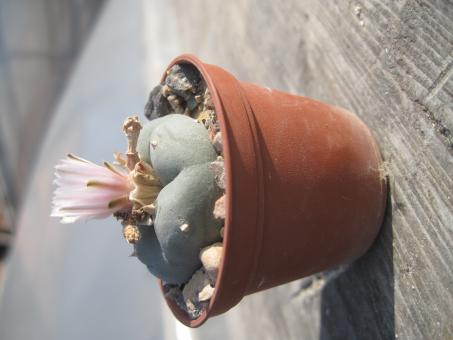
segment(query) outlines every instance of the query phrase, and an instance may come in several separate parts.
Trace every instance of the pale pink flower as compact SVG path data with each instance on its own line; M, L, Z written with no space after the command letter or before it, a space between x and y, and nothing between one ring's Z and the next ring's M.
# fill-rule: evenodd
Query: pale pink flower
M122 167L117 167L105 162L104 166L100 166L71 154L69 154L67 159L61 160L59 164L55 167L56 171L56 178L55 182L57 186L54 194L52 216L61 218L61 223L72 223L79 220L105 218L119 211L126 211L133 206L129 199L129 194L134 188L129 179L127 170Z

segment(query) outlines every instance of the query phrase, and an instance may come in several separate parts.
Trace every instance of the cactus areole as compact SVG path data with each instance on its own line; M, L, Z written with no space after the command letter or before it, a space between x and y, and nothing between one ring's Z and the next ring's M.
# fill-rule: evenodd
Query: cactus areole
M357 116L345 110L315 100L241 82L220 67L204 63L192 55L180 55L169 66L187 63L197 67L210 90L222 134L226 182L224 250L214 293L208 305L197 319L190 319L169 296L166 301L176 317L187 326L198 327L210 317L223 313L235 306L244 296L353 261L365 253L375 239L383 220L387 194L386 179L382 175L382 159L377 145L369 129ZM166 287L161 283L163 293Z

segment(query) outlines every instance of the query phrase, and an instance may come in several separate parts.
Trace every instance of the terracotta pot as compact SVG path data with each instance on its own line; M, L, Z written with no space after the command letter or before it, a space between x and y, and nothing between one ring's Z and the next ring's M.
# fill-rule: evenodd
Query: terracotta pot
M382 223L386 200L386 182L380 175L379 168L382 161L378 147L369 129L357 116L343 109L314 100L239 81L222 68L204 63L193 55L182 55L173 60L169 67L177 63L191 63L201 72L211 92L214 105L220 122L224 148L227 199L223 258L215 291L207 309L196 320L192 320L170 299L165 299L174 314L184 325L197 328L210 317L226 312L247 295L301 278L354 260L363 255L373 242Z

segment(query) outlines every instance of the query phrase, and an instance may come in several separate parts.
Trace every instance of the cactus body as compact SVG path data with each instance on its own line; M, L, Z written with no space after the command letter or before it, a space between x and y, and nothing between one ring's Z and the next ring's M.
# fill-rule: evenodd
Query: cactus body
M217 155L209 139L207 131L202 125L191 118L180 114L172 114L161 118L156 119L145 125L138 141L138 151L141 159L150 163L155 170L163 185L167 184L171 181L186 167L215 160Z
M141 132L137 148L141 159L151 164L164 186L160 192L155 203L156 209L154 217L154 226L140 226L141 237L135 244L137 256L148 268L155 275L161 278L165 283L180 284L187 282L193 274L201 265L199 254L201 248L220 240L220 229L223 221L215 219L212 212L215 202L222 194L222 190L216 185L215 174L210 168L210 163L216 160L217 155L209 139L208 134L203 125L186 116L175 114L171 114L154 120L145 125Z

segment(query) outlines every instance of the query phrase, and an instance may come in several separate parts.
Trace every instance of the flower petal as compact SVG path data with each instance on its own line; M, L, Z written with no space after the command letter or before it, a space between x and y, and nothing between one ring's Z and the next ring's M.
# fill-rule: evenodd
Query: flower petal
M133 188L133 184L129 180L128 173L124 167L116 166L106 162L102 167L72 154L69 154L67 159L61 160L55 167L56 170L54 183L58 186L54 193L52 214L50 216L60 217L62 223L72 223L76 221L97 218L104 218L118 211L126 210L131 208L132 204L128 197Z

